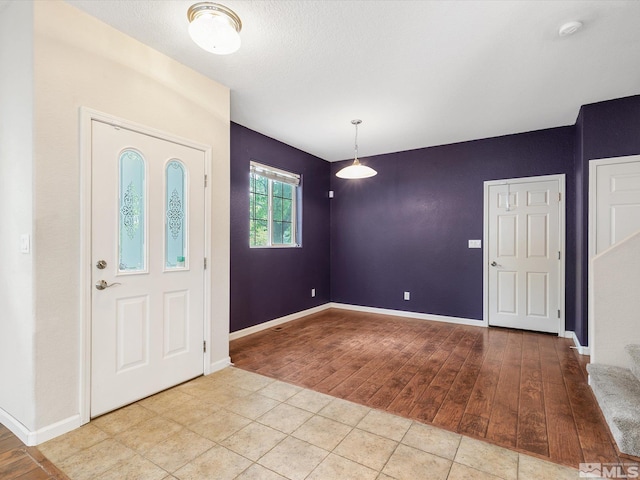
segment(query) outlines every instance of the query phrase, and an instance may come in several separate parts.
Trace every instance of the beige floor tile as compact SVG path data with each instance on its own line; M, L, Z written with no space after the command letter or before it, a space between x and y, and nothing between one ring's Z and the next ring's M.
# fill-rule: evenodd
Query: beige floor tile
M254 420L261 416L278 405L280 404L280 402L263 396L256 393L254 393L244 397L238 398L232 403L226 406L227 409L235 413Z
M412 424L411 420L377 410L372 410L357 424L357 428L397 441L401 440Z
M108 435L97 427L92 422L75 430L39 445L38 448L51 462L55 463L59 462L80 451L107 439Z
M60 462L56 462L57 467L74 480L93 480L99 475L105 472L111 468L135 456L135 452L113 439L107 439L75 454Z
M326 406L318 412L321 415L352 426L356 425L369 413L370 409L367 407L336 398L334 399Z
M329 451L333 450L346 436L352 429L352 427L328 418L317 415L315 415L304 424L291 434L292 436Z
M409 429L401 442L412 447L452 460L455 456L462 437L460 435L427 425L414 422Z
M518 463L518 453L478 440L466 437L462 437L458 450L455 457L455 462L460 463L493 475L509 480L517 477Z
M453 463L447 480L467 480L471 479L476 480L502 480L501 478L472 468L458 463ZM513 480L515 480L515 476Z
M382 472L398 480L414 480L418 479L443 480L447 478L452 462L441 457L404 445L400 444L393 454L384 468Z
M262 389L275 382L274 379L257 374L237 369L233 369L237 371L229 381L229 385L238 386L249 391L255 392Z
M572 480L578 478L578 470L556 464L542 460L523 454L519 454L518 475L518 480Z
M250 461L243 457L221 446L216 446L197 458L174 473L174 475L181 480L230 480L235 478L252 464Z
M284 439L286 434L274 429L259 423L253 422L220 443L224 446L235 452L255 461L261 457Z
M257 419L259 422L266 425L283 432L289 434L291 433L313 416L311 412L286 404L280 404Z
M325 480L329 479L344 480L375 480L378 474L377 471L364 466L342 457L331 453L328 457L323 460L320 464L307 478L307 480Z
M380 472L396 448L398 443L389 439L367 432L354 428L332 452L376 470Z
M287 400L286 403L311 412L316 413L332 402L334 398L328 395L306 389L299 392Z
M162 417L156 416L144 421L117 435L115 438L128 447L135 450L140 453L147 451L150 447L159 443L176 433L184 427L173 421Z
M183 405L194 397L175 388L172 388L139 401L138 404L147 409L159 414L171 409L177 408Z
M92 479L93 480L161 480L167 477L167 472L143 457L136 455Z
M376 479L377 480L397 480L381 472Z
M297 393L301 391L303 388L280 381L275 381L259 390L258 393L269 398L283 402L287 400Z
M214 442L199 435L189 430L183 429L165 440L155 445L144 452L144 456L168 472L174 472L195 458L214 446Z
M237 480L287 480L286 478L258 464L254 464L246 470L235 479Z
M200 398L192 397L192 399L181 406L165 411L161 415L185 426L189 426L202 420L208 416L221 409L221 406L211 403Z
M292 437L288 437L257 461L259 464L291 480L303 480L327 456L329 452Z
M91 424L93 424L108 434L114 436L138 424L155 416L155 413L137 404L133 404L119 409L115 411L101 416L91 421Z
M220 409L196 424L191 425L190 429L196 433L215 442L220 442L252 422L248 418L241 416L223 409Z

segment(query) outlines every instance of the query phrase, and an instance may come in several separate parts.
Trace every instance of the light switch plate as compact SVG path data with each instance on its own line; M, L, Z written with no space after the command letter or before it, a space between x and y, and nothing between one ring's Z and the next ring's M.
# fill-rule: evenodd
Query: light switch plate
M468 240L468 248L481 248L481 240Z
M23 253L30 253L30 235L28 234L21 234L20 237L20 252Z

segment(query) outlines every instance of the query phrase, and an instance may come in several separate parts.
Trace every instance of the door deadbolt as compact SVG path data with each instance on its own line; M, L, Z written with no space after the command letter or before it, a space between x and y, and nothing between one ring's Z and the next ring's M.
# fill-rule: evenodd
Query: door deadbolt
M105 269L107 265L107 262L104 260L100 260L96 263L96 267L99 269Z

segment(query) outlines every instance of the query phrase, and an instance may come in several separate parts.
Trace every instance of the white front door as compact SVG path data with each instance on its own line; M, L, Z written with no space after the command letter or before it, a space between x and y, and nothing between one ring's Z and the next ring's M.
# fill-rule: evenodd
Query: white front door
M595 250L592 254L600 253L619 241L640 230L640 155L613 160L614 163L595 161L595 183L596 187L595 196L596 212L594 229L595 233Z
M197 376L203 373L204 277L204 152L173 142L92 120L92 267L91 374L91 417L110 411Z
M561 274L560 179L548 179L544 177L534 179L518 179L499 182L486 182L488 226L486 241L488 268L487 283L488 325L547 332L558 333L560 328L560 280Z

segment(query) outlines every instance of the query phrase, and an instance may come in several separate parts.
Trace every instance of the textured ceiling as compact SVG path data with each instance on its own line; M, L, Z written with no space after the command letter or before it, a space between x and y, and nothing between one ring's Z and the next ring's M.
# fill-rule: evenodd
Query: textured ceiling
M243 22L241 50L229 56L216 56L199 49L188 37L186 11L195 0L69 0L68 2L188 66L231 88L231 120L330 161L352 157L354 131L350 120L362 118L359 134L360 156L371 155L574 124L581 105L640 93L640 1L521 0L513 1L432 1L286 0L218 0L238 13ZM558 37L558 27L571 19L582 21L585 27L572 37Z

